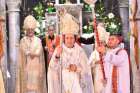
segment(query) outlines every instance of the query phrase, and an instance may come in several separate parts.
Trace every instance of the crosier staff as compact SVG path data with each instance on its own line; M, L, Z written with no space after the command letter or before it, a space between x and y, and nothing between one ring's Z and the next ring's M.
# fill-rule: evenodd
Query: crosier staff
M4 48L3 44L4 40L3 31L3 24L5 21L5 20L1 15L0 17L0 59L1 59L4 53Z
M64 8L60 9L59 9L57 13L58 17L58 22L59 20L58 24L59 22L59 29L58 27L59 31L63 30L62 29L62 26L60 26L61 22L61 18L64 14L66 12ZM62 83L62 55L60 54L59 60L60 70L59 68L60 74L59 73L60 76L60 93L62 93L62 86L63 88ZM63 37L62 32L60 32L60 43L60 47L62 47L63 41ZM63 50L63 49L62 48L62 50ZM61 52L62 52L62 51L61 50Z
M97 46L100 46L100 41L98 32L97 27L96 20L95 9L94 11L95 4L97 0L85 0L85 2L89 4L92 8L93 21L93 25L96 38ZM103 63L102 55L103 54L99 53L100 59L101 64L100 64L102 69L103 77L104 81L105 79L105 73Z

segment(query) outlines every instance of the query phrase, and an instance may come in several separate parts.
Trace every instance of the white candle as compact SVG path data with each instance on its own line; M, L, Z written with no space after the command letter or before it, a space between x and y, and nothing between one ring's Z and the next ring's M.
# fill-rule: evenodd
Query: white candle
M80 4L80 0L77 0L77 4Z
M55 4L59 4L59 0L55 0Z

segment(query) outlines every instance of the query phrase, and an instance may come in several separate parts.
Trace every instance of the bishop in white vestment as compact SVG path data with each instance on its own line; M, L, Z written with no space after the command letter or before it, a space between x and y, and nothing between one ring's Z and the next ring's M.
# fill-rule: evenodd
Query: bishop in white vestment
M86 55L84 51L75 41L76 38L75 38L74 34L70 33L64 35L64 42L61 47L56 48L56 49L53 55L49 65L48 72L48 93L94 93L92 79L91 73L90 66L88 66L87 62L88 60ZM61 68L62 70L59 69Z

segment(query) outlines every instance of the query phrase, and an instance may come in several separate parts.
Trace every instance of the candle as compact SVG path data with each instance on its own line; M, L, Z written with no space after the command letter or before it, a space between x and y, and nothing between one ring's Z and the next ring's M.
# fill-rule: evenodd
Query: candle
M55 4L59 4L59 0L55 0Z
M77 0L77 4L80 4L80 0Z

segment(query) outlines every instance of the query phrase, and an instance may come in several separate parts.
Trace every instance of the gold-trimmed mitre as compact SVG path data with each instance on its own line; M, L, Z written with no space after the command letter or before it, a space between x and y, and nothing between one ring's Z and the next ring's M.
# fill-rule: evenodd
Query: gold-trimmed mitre
M76 19L77 18L73 18L75 17L71 15L72 14L67 13L62 17L60 19L60 31L62 34L66 34L69 33L77 35L79 31L79 24Z
M27 29L35 29L37 26L37 22L35 18L31 15L30 15L26 17L24 21L24 26L22 27L26 30Z

